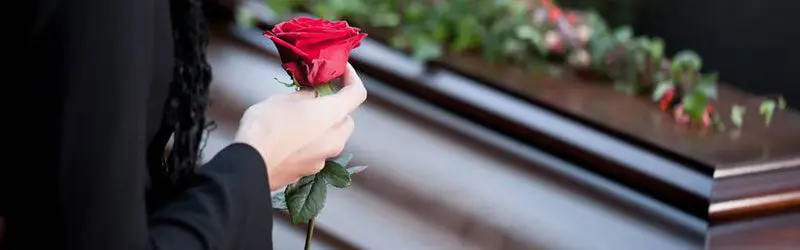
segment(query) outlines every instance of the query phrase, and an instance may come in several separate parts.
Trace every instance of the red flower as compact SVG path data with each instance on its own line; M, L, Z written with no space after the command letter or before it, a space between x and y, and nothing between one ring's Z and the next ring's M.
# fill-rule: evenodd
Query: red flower
M683 108L681 104L675 106L673 112L673 116L677 123L682 124L688 124L690 120L690 117L685 113Z
M560 19L563 15L561 10L557 8L550 8L548 12L548 16L549 20L554 22Z
M300 17L277 25L270 31L265 31L264 35L272 40L278 48L283 67L303 87L313 87L325 84L343 74L350 54L351 50L358 47L367 34L361 33L359 28L351 27L344 21L333 21L304 17Z
M688 114L686 114L681 104L676 105L673 111L673 116L679 124L687 124L690 122L690 118ZM713 112L713 106L709 105L703 115L702 120L699 124L703 127L711 126L713 122L711 116Z
M676 94L675 88L671 88L662 96L659 102L659 106L662 111L667 111L667 110L674 99Z

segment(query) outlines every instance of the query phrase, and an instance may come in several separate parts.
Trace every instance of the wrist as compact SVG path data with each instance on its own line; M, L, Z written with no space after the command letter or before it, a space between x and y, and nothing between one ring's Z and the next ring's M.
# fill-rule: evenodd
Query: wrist
M274 186L280 182L280 181L276 179L280 174L275 172L277 164L280 164L281 158L278 154L274 143L268 139L272 137L266 135L266 133L255 133L251 131L247 131L247 128L241 128L235 137L234 143L240 143L249 145L257 151L264 165L267 176L270 186L270 190L274 191L280 187Z

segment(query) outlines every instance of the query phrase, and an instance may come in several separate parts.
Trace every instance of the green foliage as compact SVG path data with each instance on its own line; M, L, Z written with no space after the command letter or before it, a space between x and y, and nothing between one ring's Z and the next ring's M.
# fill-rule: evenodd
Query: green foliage
M292 223L306 222L315 217L320 213L324 206L327 193L327 186L330 185L339 188L344 188L351 185L351 176L364 170L367 166L346 167L354 156L352 154L346 153L335 159L327 160L323 169L317 174L301 178L298 182L288 185L284 191L273 196L272 198L273 208L289 211Z
M774 114L774 111L777 105L777 103L773 100L768 100L761 103L759 110L760 114L764 116L765 118L765 124L768 125L771 123L772 118Z
M587 67L611 79L615 88L630 94L646 93L656 100L664 95L667 86L674 86L683 98L684 108L694 121L701 119L711 100L717 98L717 74L700 74L703 65L700 56L691 50L684 50L677 53L670 59L666 54L663 38L636 36L631 27L620 24L619 19L607 21L610 13L608 7L613 6L632 10L641 4L628 0L573 0L557 2L587 10L578 14L581 19L570 28L589 28L588 41L579 41L573 36L560 35L564 51L554 52L547 43L548 31L555 31L563 35L563 27L548 21L537 21L537 9L531 10L529 1L513 0L319 0L269 0L273 8L284 10L293 6L302 8L324 18L335 19L345 18L358 26L388 28L390 45L409 51L416 60L434 60L448 52L481 52L486 60L510 63L522 66L541 66L544 59L568 62L567 66ZM775 108L782 105L779 101L771 105L766 103L762 109L768 124ZM576 55L588 54L588 60L576 60Z
M702 120L708 106L709 99L704 93L700 92L694 92L689 94L683 98L682 103L684 111L688 114L691 119L695 121L700 121Z
M300 179L297 183L287 186L284 192L285 194L285 199L290 215L292 223L298 223L305 222L317 216L321 211L325 203L327 192L326 182L324 174L317 174L315 175L307 176Z
M653 92L651 97L654 102L658 102L667 92L669 90L675 87L675 85L670 81L665 81L658 84Z
M322 171L321 171L329 184L335 187L340 188L344 188L350 186L351 182L351 179L349 174L345 167L339 164L334 161L327 161Z
M267 0L266 2L268 7L273 11L279 15L283 15L287 14L291 11L293 7L297 6L297 5L299 1L295 0Z
M746 107L739 105L734 105L731 110L731 121L735 126L740 127L742 126L743 121L743 117L746 111Z
M673 72L692 71L699 71L702 66L702 61L698 55L693 51L685 50L680 52L679 52L674 56L671 68Z

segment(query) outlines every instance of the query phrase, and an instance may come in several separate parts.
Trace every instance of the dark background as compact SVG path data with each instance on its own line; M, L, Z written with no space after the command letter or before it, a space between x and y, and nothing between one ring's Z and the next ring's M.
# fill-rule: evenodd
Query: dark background
M557 0L562 6L583 9L594 9L601 13L612 26L623 24L631 24L639 35L659 36L665 39L669 55L683 49L692 49L699 53L704 60L704 71L708 72L717 71L724 82L746 90L755 94L775 97L782 93L792 107L800 108L800 81L796 80L800 55L800 0Z
M718 71L722 80L730 84L760 95L784 95L791 107L800 108L800 83L797 79L800 63L800 0L644 0L649 2L645 8L640 8L634 22L634 30L642 34L659 36L665 39L668 52L672 54L681 49L692 49L698 52L704 60L704 70L709 71Z

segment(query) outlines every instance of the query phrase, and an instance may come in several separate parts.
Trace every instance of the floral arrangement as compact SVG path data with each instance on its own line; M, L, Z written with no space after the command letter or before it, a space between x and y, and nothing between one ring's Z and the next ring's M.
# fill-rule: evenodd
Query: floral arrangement
M360 32L359 28L349 26L347 22L308 18L298 18L275 25L271 31L265 31L264 35L275 43L279 53L283 67L292 79L292 83L282 83L297 90L314 90L319 97L335 93L340 87L336 80L345 73L348 59L352 50L358 47L367 34ZM324 206L328 185L340 188L350 187L352 175L364 170L366 166L347 167L353 156L353 154L344 154L334 159L327 160L322 170L317 174L303 177L295 183L287 186L284 191L273 196L273 207L280 210L287 210L293 224L304 222L308 224L305 245L305 249L309 249L313 235L315 219Z
M392 29L391 45L411 51L412 56L420 60L436 59L447 50L453 52L481 52L487 60L500 61L533 68L556 61L577 72L590 72L609 79L615 88L626 93L650 96L656 106L672 115L678 123L702 128L713 127L725 129L723 115L711 105L717 96L717 73L701 74L702 60L695 52L688 50L680 51L670 59L664 54L664 42L661 38L635 37L627 25L612 30L598 14L591 11L564 10L549 0L447 0L270 0L267 4L277 13L288 13L294 9L303 9L327 19L343 18L362 26ZM768 126L775 111L787 107L782 98L764 100L759 110ZM743 122L744 106L734 105L728 115L732 125L741 126Z

